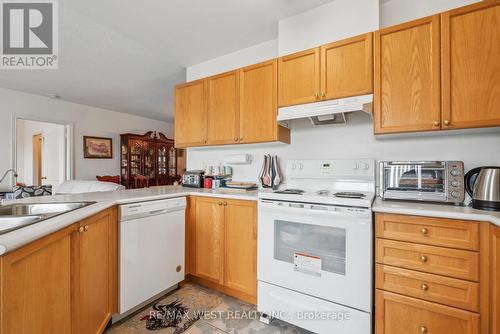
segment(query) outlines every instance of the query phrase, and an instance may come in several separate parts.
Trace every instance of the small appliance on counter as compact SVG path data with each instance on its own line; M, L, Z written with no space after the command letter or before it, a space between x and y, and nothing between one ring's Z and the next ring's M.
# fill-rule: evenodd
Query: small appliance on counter
M379 166L380 178L380 197L385 200L388 199L453 203L459 206L464 200L465 193L464 186L464 167L463 162L459 161L382 161Z
M470 170L465 176L465 189L472 199L472 204L473 208L494 211L500 211L500 167L479 167Z
M192 171L187 171L183 174L182 179L182 183L184 187L199 188L203 188L204 171L200 170L190 170Z

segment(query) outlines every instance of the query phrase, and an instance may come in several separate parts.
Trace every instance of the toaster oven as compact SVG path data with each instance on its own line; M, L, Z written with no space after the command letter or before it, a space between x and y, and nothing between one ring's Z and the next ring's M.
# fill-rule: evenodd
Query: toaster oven
M385 199L410 200L436 202L443 202L459 204L464 201L464 166L462 161L382 161L379 166L380 178L380 198Z
M200 170L190 170L192 171L187 171L183 174L182 179L182 183L184 187L199 188L203 188L204 171Z

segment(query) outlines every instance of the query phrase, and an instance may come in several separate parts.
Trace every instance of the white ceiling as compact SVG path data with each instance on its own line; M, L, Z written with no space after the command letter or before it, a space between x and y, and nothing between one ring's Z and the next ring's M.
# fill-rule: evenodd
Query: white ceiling
M41 95L56 94L65 100L88 105L142 116L160 120L173 120L173 85L185 81L185 67L195 64L278 37L278 21L333 0L145 0L141 1L123 0L59 0L60 15L59 70L9 70L0 72L0 87L13 89Z

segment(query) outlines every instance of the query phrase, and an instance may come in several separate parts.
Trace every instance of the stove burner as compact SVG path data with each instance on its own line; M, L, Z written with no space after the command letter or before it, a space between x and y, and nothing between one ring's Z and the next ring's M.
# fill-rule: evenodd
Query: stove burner
M336 197L343 198L347 198L358 199L363 198L366 196L362 193L354 192L338 192L333 195Z
M299 189L283 189L285 190L276 191L273 193L282 194L288 194L297 195L301 195L305 192L303 190Z

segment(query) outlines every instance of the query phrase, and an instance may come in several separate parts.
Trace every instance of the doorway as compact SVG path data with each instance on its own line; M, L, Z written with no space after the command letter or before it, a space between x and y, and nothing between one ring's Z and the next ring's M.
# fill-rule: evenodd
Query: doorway
M67 125L45 122L22 119L16 119L16 167L18 174L17 183L21 185L30 186L34 186L51 185L54 189L70 177L68 168L71 164L69 162L70 157L68 147L68 133L69 129Z
M43 144L43 138L42 134L35 134L32 141L33 145L33 184L38 186L42 184L42 160L43 152L42 154Z

